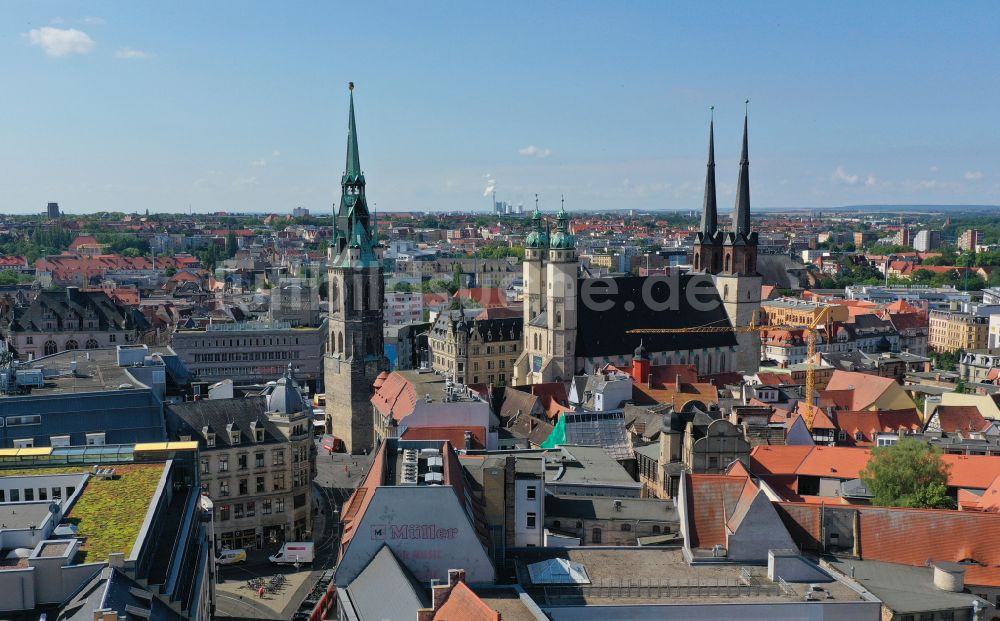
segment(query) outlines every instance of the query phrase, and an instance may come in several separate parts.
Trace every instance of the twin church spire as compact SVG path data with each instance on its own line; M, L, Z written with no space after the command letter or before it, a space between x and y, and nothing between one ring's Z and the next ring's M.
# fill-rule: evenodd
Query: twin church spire
M725 235L726 241L731 243L748 242L751 235L750 216L748 137L748 115L745 114L743 132L742 147L735 205L733 215L732 231ZM710 124L709 146L704 198L699 239L708 244L719 237L715 171L714 142L714 107L713 118Z

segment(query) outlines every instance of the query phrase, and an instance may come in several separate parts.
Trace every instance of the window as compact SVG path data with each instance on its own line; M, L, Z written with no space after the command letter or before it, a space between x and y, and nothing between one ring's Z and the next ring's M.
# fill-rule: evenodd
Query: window
M28 345L32 345L33 343L33 338L32 336L28 336L27 338L26 336L26 344Z
M285 500L283 498L279 498L275 500L275 513L283 513L284 511Z
M626 523L622 523L624 524L621 524L620 529L622 532L630 532L631 530L631 524Z
M20 500L20 490L18 489L11 489L10 492L10 502L19 502Z
M229 496L229 480L224 480L219 482L219 488L220 496Z
M277 473L273 475L274 485L274 490L276 491L285 490L285 473Z
M661 530L659 525L653 525L652 528L652 533L654 534L658 534L662 531Z
M51 487L51 495L53 500L61 500L62 494L62 488L58 487Z
M228 461L228 456L219 456L219 472L229 472Z
M33 448L33 439L27 438L29 439L13 439L13 448Z
M105 435L104 431L99 433L90 433L86 434L86 444L89 446L101 446L105 445Z
M24 499L26 502L29 501L34 501L34 489L30 488L28 488L24 490Z
M865 440L863 432L859 431L855 432L854 437L855 441L861 441Z
M50 436L50 445L53 447L66 447L70 446L71 439L69 435L63 435L59 436Z
M246 470L248 467L248 454L242 454L238 456L238 470Z
M45 342L44 346L44 355L47 356L56 354L58 351L58 346L54 341L50 340Z
M284 450L274 450L273 453L273 465L277 466L284 465L285 461L285 455Z
M211 432L207 434L206 441L206 446L210 448L214 447L215 445L215 434Z
M41 415L25 415L23 416L10 416L6 418L4 424L8 427L21 426L36 425L41 423Z
M116 342L116 335L114 334L110 334L109 337L109 342L113 343Z
M38 489L38 494L39 500L47 500L47 492L48 492L47 488L42 487Z
M255 430L255 434L256 442L259 443L263 443L264 441L264 429L262 428L258 428L256 429Z
M230 440L232 445L239 445L241 441L240 431L236 430L232 430L230 433Z
M79 346L77 341L73 339L71 339L66 342L65 347L66 350L78 350Z
M526 489L526 500L535 500L537 496L537 486L528 486Z
M256 493L263 493L266 491L265 484L265 477L259 475L256 479Z
M602 542L602 532L600 528L596 527L592 529L592 543L599 544Z
M201 467L201 474L210 474L210 460L207 456L200 459Z
M248 495L248 479L244 478L239 480L239 495Z
M262 515L270 515L272 512L272 502L270 499L262 500Z
M526 514L526 528L531 529L536 529L536 524L537 516L535 512L530 512Z
M251 501L246 504L246 517L255 517L255 502Z

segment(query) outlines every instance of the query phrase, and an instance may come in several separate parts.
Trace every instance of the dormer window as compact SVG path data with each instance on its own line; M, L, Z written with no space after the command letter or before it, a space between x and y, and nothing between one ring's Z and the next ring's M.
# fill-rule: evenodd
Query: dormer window
M215 433L209 432L206 438L206 446L210 448L215 447L216 440Z
M230 430L230 440L232 445L239 445L241 442L240 432L237 430Z
M251 431L251 435L253 436L256 443L262 443L264 440L264 432L263 428L259 426L257 421L253 421L250 423Z
M257 428L255 431L256 442L259 443L263 443L264 441L264 429L262 428Z

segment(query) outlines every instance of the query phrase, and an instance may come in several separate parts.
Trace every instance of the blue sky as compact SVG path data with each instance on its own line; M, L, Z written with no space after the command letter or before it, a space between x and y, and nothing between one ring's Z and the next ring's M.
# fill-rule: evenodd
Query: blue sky
M989 2L943 3L551 2L287 2L6 2L0 3L0 212L39 212L49 200L71 213L107 210L286 211L300 205L317 212L328 210L339 194L347 116L347 82L354 80L362 162L372 200L380 210L482 210L490 206L482 191L492 178L499 198L529 204L539 192L543 208L555 209L563 193L569 209L697 209L701 202L709 107L715 105L720 203L727 208L733 201L744 99L749 97L752 203L759 207L808 207L879 203L1000 205L1000 4Z

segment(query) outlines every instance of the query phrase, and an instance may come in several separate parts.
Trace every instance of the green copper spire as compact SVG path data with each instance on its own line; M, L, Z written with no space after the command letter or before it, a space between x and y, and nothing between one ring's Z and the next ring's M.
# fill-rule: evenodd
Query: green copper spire
M350 98L349 129L346 162L344 175L346 179L358 179L361 175L361 171L359 155L357 134L355 117L353 95L354 83L349 83Z

